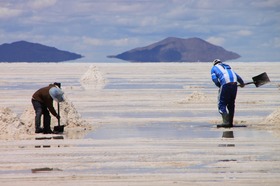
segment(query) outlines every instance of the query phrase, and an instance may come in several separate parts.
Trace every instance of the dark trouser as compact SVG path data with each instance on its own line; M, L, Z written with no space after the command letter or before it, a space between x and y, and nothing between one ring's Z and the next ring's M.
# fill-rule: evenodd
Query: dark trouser
M50 114L46 106L42 103L33 99L32 100L32 104L35 111L35 130L38 130L40 128L41 124L41 117L43 114L43 123L44 131L48 131L51 130L50 127L50 123L51 119Z
M235 110L235 101L237 93L237 84L235 83L229 83L222 86L219 91L219 100L218 105L219 113L223 116L227 116L229 124L232 125L233 123L234 114Z

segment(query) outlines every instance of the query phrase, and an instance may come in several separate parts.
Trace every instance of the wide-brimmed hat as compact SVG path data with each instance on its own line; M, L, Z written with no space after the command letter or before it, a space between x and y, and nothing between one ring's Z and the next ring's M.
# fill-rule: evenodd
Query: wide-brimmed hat
M63 97L64 92L59 88L55 87L52 87L49 91L50 96L55 100L55 101L60 102L64 101L64 95Z

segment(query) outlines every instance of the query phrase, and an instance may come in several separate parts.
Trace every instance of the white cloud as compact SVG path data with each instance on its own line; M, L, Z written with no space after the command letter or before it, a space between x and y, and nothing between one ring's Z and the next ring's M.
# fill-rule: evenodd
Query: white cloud
M33 1L29 1L28 6L32 8L33 9L41 9L45 8L50 7L56 4L56 0L32 0Z
M248 36L252 35L252 32L248 30L241 30L237 32L237 35L242 36Z
M263 47L268 47L273 48L271 47L276 48L280 48L280 37L276 37L271 39L267 42L262 44Z
M210 38L206 39L206 41L215 45L216 45L220 46L224 44L225 40L224 38L220 37L208 37Z
M280 37L277 37L273 39L273 43L274 47L279 48L280 48Z
M256 1L252 1L252 5L257 6L255 7L266 8L275 8L280 6L280 1L278 0L256 0L258 1L254 0Z
M83 37L82 39L84 44L85 43L87 45L96 46L100 46L104 45L105 42L103 40L94 38L87 37Z
M15 17L19 16L22 12L21 10L13 9L5 7L0 7L0 20L1 18L3 19L8 18Z
M83 43L87 44L85 45L98 46L127 46L134 45L140 42L138 41L140 40L133 38L129 38L113 39L109 39L111 40L104 39L92 38L84 36L82 39L83 39Z

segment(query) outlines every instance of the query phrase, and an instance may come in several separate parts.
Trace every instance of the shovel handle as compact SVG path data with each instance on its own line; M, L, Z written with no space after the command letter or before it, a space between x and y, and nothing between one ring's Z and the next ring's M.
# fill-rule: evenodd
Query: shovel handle
M58 109L57 107L58 113L57 112L58 115L59 116L60 116L60 109L59 102L57 102L57 105ZM60 117L59 117L58 118L58 126L60 126Z
M248 83L244 83L244 85L253 84L255 83L253 82L246 82ZM242 86L240 84L237 86Z

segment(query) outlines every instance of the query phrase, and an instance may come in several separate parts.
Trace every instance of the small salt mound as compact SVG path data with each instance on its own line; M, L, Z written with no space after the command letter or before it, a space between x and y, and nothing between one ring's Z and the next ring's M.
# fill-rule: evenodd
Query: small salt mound
M16 114L9 108L0 108L0 133L1 137L9 136L13 136L21 132L22 124Z
M91 65L87 71L80 79L80 81L82 85L85 89L90 89L103 88L105 84L105 80L104 76L99 70L96 66L92 65Z
M87 125L87 122L84 120L83 120L81 116L76 109L72 102L70 102L66 97L66 99L65 101L60 103L60 108L61 124L62 124L68 127L66 128L72 127L83 126ZM57 119L56 122L57 124Z
M260 123L262 124L280 124L280 108L277 109L272 113L264 119L265 120Z
M195 102L199 103L197 102L203 102L208 101L211 99L203 93L202 92L194 91L194 92L186 97L187 98L183 100L178 103L184 103Z

